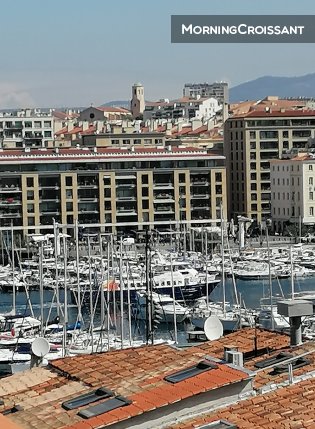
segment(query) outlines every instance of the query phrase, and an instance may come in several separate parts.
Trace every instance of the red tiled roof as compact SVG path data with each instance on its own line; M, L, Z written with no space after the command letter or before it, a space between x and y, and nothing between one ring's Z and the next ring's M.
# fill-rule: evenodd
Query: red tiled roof
M235 405L222 409L221 411L202 415L188 421L172 426L172 429L192 429L222 419L236 425L240 429L315 429L315 380L312 378L287 387L281 388L267 394L262 395L240 402Z
M68 129L69 128L65 127L55 133L56 136L59 136L67 133Z
M268 112L264 111L256 111L254 110L244 114L235 115L230 118L230 119L239 118L258 118L279 117L307 117L307 116L311 117L315 116L315 110L287 110L283 111L279 110L275 110L271 108L272 109Z

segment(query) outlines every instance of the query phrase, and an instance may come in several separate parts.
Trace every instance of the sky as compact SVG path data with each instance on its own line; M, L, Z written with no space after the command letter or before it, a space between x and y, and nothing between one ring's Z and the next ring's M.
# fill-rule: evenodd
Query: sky
M232 86L264 75L297 76L315 72L313 44L170 44L170 23L172 14L199 14L203 15L232 14L270 14L315 15L315 0L154 0L122 0L118 1L102 0L11 0L1 3L0 108L29 107L54 107L99 105L110 100L128 100L131 96L131 87L134 82L142 82L145 88L145 99L150 100L180 97L185 82L209 82L225 80Z

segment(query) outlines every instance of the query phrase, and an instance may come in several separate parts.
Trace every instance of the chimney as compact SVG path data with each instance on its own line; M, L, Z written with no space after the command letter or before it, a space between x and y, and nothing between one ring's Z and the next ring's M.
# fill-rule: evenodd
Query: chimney
M238 347L234 345L227 345L225 346L224 347L224 353L223 360L227 361L227 353L230 352L236 352L238 351Z
M280 315L287 317L289 317L290 327L290 346L297 346L302 344L301 316L309 316L313 315L313 305L312 301L293 299L289 300L285 300L277 302L277 310Z

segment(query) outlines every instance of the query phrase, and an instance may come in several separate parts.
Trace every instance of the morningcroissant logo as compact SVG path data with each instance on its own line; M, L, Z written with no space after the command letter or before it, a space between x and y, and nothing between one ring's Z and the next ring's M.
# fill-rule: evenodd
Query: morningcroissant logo
M171 18L171 39L172 43L315 43L315 16L311 15L300 15L296 16L292 15L266 15L262 16L254 15L217 15L207 16L195 15L191 16L187 15L173 15Z

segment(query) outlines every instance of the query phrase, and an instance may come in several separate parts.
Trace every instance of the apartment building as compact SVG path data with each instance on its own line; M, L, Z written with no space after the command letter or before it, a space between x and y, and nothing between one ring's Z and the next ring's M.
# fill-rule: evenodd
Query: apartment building
M271 160L270 165L271 187L271 213L274 229L279 232L283 231L285 224L292 223L298 224L315 225L315 158L314 154L302 153L292 159L276 160Z
M218 100L219 104L227 104L229 101L229 90L227 82L215 82L211 84L205 83L185 83L183 90L183 96L186 97L196 98L197 96L204 97L209 97L214 98Z
M55 118L52 110L45 112L38 109L24 109L24 110L4 112L0 112L0 148L7 148L38 147L47 147L54 140L55 124Z
M244 114L234 115L226 121L224 133L224 153L226 157L228 196L228 216L235 218L239 215L245 215L258 222L271 216L270 161L274 159L279 159L287 152L293 149L298 150L305 148L308 142L315 134L315 110L273 110L269 108L264 111L250 111Z
M177 120L184 119L189 120L195 118L205 121L215 116L221 109L218 100L212 97L202 97L198 96L194 98L188 97L184 97L174 100L163 99L156 102L147 102L145 105L145 109L143 113L143 121L162 119Z
M61 149L29 149L0 152L0 226L19 225L30 227L28 231L41 229L33 227L43 225L51 225L54 220L63 224L73 224L76 218L81 225L100 224L132 223L210 219L220 219L220 208L221 202L226 217L226 181L224 157L197 148L145 147L130 148L95 147ZM104 231L112 231L112 227L103 227Z

